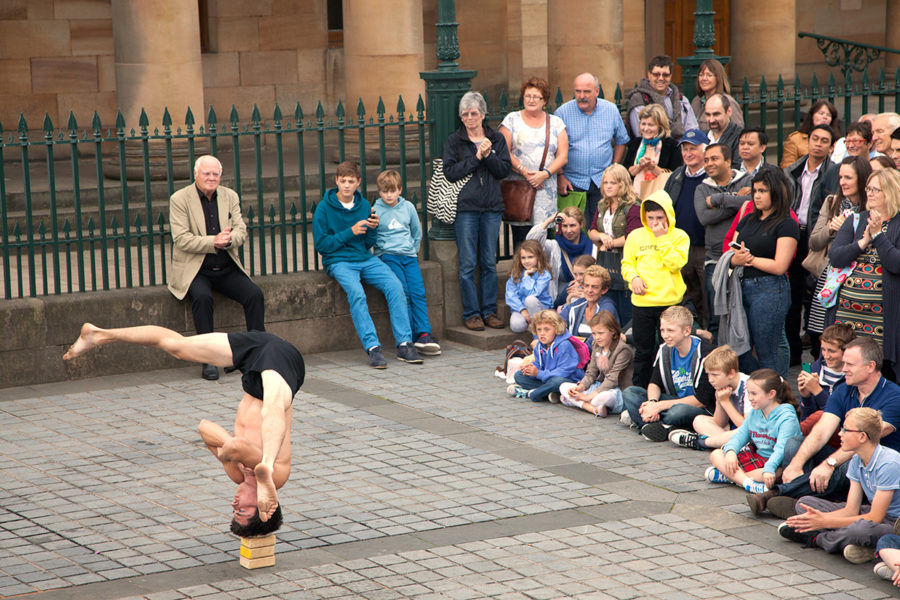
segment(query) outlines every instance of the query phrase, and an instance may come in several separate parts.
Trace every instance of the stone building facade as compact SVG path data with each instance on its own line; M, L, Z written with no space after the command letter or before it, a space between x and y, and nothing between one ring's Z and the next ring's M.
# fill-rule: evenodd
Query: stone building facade
M14 129L21 112L32 129L39 128L46 112L59 127L73 110L80 126L88 126L93 110L110 126L120 108L129 127L135 126L142 106L157 126L167 105L175 122L180 124L189 105L201 124L210 104L224 120L233 104L245 121L254 103L269 116L276 101L290 115L298 101L309 116L320 99L329 115L340 98L353 116L360 97L371 112L380 95L391 113L401 93L410 110L424 88L418 71L435 68L436 0L66 0L3 0L0 4L0 118L4 130ZM675 32L688 41L692 36L687 16L693 10L694 0L456 0L462 67L479 71L473 87L495 96L504 88L515 98L522 79L533 74L545 76L568 96L572 76L586 69L597 73L609 97L617 82L629 87L644 74L647 57L667 51ZM900 48L900 2L881 0L732 0L717 4L727 8L727 18L717 32L721 53L732 55L731 81L798 73L807 80L810 72L828 73L821 53L810 39L797 39L798 30ZM899 62L892 55L873 64L893 70Z

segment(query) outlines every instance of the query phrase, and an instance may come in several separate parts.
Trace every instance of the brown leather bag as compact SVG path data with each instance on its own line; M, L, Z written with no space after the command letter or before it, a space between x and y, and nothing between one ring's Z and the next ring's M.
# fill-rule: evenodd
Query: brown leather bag
M501 181L501 191L504 203L503 221L518 223L529 223L532 219L534 203L537 190L524 179L516 178ZM550 114L547 114L545 119L546 127L546 132L544 150L539 169L543 170L549 147L550 127Z

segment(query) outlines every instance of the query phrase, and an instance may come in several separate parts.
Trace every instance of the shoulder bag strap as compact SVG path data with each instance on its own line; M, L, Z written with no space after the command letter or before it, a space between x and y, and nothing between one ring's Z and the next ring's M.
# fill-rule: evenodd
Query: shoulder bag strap
M550 131L550 121L551 117L550 113L547 113L545 121L546 125L545 129L546 131L544 149L543 154L540 165L538 171L543 170L548 152L549 147Z

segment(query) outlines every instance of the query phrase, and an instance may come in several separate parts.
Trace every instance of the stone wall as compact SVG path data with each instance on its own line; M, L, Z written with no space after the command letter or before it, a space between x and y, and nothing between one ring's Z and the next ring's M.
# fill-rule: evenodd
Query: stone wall
M0 339L0 387L29 385L98 376L181 366L186 365L158 350L116 344L105 346L69 363L62 361L61 356L77 336L81 325L86 320L102 327L120 327L136 325L161 325L187 335L194 334L189 302L178 302L164 286L0 301L0 329L5 333ZM366 360L350 317L346 295L335 281L321 271L255 278L266 296L266 330L294 343L303 353L358 349L360 361ZM434 262L420 262L429 304L429 317L435 334L441 338L444 328L443 305L443 286L440 265ZM239 331L244 329L243 311L237 303L218 296L215 311L216 331ZM393 343L384 297L376 290L367 288L370 310L383 345L389 347Z

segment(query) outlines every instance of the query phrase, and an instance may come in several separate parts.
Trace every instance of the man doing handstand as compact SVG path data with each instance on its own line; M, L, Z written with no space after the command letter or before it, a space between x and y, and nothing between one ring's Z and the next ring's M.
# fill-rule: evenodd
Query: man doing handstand
M179 359L199 363L204 363L242 372L243 396L236 412L233 436L219 425L203 419L198 427L204 443L222 464L227 476L238 485L232 505L233 509L232 532L241 536L263 535L278 529L282 518L276 490L282 487L290 475L290 433L293 397L303 383L305 371L302 356L295 347L274 335L258 331L234 333L211 333L185 337L174 331L159 326L143 326L114 329L102 329L85 322L78 338L62 358L70 360L97 346L117 342L156 347Z

